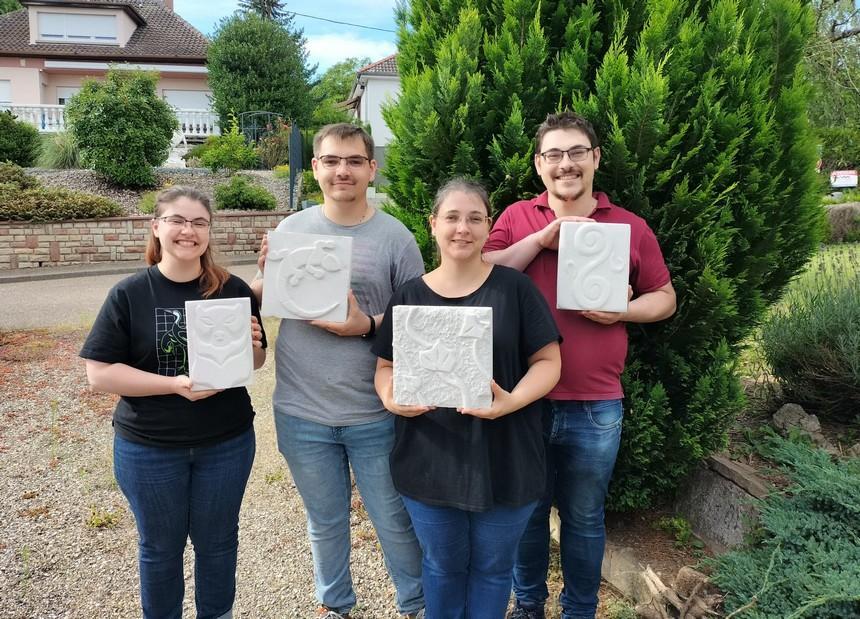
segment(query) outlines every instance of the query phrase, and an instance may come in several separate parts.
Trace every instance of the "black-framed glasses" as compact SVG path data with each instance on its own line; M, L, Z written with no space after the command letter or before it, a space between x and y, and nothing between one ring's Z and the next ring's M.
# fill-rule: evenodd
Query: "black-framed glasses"
M208 219L202 218L188 219L182 216L176 215L170 215L154 218L164 222L173 227L184 227L186 223L190 224L193 228L200 230L208 229L212 223Z
M335 155L322 155L316 159L326 168L334 168L338 167L341 161L345 161L348 167L356 169L364 166L365 162L369 162L371 159L365 156L354 155L342 157Z
M576 162L585 160L589 152L594 150L597 147L589 147L577 146L566 150L556 149L552 149L539 153L542 158L548 163L553 164L557 164L561 162L566 153L571 162Z

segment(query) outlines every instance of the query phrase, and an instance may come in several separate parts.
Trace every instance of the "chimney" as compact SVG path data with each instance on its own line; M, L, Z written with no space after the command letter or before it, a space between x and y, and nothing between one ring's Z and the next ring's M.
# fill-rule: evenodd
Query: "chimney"
M172 13L174 10L174 4L173 0L162 0L162 1L166 8L170 10Z

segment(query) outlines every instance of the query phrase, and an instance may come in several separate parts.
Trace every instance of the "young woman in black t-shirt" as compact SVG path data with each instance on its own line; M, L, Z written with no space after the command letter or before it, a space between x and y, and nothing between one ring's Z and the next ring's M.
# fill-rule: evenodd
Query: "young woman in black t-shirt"
M93 389L122 396L114 412L114 470L119 486L129 501L139 533L139 561L143 615L148 619L181 618L184 593L183 554L189 535L195 551L195 598L198 619L230 616L235 593L239 509L255 453L252 404L246 388L194 391L189 377L184 302L190 300L247 297L251 299L254 368L259 368L265 360L265 340L256 299L247 284L214 263L210 246L211 208L207 196L191 188L175 187L159 193L145 257L150 267L120 282L110 292L79 355L85 359L88 379Z
M516 547L545 484L545 465L539 400L557 383L560 371L559 333L544 299L527 277L513 269L484 262L480 253L492 225L486 191L477 183L455 178L438 191L429 224L439 248L440 267L403 285L392 298L372 348L379 357L374 383L384 406L396 416L396 442L390 458L393 480L410 514L423 552L423 580L427 617L438 618L501 619L509 599ZM433 408L397 405L393 398L392 308L396 305L475 306L493 308L493 404L487 409Z

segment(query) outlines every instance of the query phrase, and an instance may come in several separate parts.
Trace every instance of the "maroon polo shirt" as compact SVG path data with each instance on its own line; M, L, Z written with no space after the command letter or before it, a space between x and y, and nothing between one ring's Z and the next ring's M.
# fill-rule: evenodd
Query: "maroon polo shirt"
M557 251L543 249L524 271L532 279L547 301L563 339L561 346L562 368L560 381L546 397L559 400L605 400L623 397L620 376L624 368L628 345L626 323L620 322L610 325L602 325L583 317L578 310L557 310ZM654 291L670 282L670 276L654 233L642 218L610 202L605 193L594 192L598 204L590 217L600 223L627 223L631 228L630 281L635 296ZM529 235L542 229L557 217L548 202L548 192L535 198L517 202L509 206L497 220L483 249L484 252L505 249Z

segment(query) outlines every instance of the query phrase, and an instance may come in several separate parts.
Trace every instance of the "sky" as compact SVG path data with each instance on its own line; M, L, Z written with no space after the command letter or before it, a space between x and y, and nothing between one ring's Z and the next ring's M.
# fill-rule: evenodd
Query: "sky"
M392 32L386 32L333 23L296 15L293 24L304 30L310 65L318 64L318 75L333 64L348 57L368 57L374 62L396 51L396 35ZM350 2L342 0L292 0L286 3L286 10L307 15L395 31L394 10L396 0L354 0ZM221 19L230 15L236 10L238 3L234 0L174 0L174 11L205 35L210 36Z

